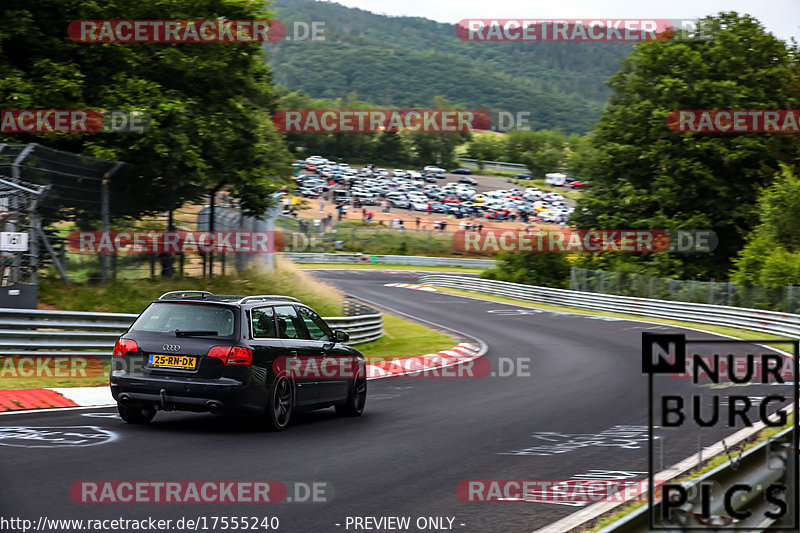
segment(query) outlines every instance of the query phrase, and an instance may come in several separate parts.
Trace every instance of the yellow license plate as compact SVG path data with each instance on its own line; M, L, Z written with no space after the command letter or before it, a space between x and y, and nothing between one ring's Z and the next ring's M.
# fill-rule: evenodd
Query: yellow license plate
M160 367L186 369L195 369L197 360L197 358L193 356L172 355L160 354L151 354L149 358L149 365Z

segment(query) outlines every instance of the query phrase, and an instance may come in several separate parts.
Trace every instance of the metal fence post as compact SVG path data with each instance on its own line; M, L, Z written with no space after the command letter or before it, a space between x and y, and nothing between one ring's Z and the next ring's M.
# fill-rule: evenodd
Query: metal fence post
M117 161L113 167L104 174L101 183L101 228L105 235L109 231L110 217L110 205L109 182L112 175L114 175L123 163ZM102 268L102 277L103 281L108 281L109 275L109 252L103 252L101 256Z

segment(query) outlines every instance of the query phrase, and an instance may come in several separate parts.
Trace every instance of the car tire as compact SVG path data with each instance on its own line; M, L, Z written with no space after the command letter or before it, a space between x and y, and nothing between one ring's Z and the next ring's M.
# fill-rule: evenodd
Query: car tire
M130 424L147 424L152 421L156 413L155 408L144 408L140 406L136 406L126 405L118 402L117 406L119 414L122 420Z
M367 392L367 383L365 371L362 367L351 384L347 399L342 403L335 406L336 413L340 416L355 417L361 416L365 407Z
M269 389L269 399L266 414L266 423L268 431L282 431L287 428L291 420L294 410L294 387L289 377L285 375L281 375L276 377Z

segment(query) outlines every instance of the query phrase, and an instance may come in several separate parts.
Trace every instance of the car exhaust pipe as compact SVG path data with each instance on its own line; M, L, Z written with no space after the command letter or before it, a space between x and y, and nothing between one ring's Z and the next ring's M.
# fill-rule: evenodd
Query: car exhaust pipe
M206 406L210 413L215 414L219 413L222 409L222 405L218 402L213 400L209 400L211 401L206 402Z
M119 395L119 402L124 403L128 403L130 400L130 396L127 394L129 393L123 393Z

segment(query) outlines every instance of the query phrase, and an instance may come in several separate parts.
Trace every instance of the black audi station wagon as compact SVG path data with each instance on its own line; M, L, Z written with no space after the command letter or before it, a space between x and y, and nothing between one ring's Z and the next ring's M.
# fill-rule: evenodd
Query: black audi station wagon
M332 329L318 314L295 298L274 295L244 296L217 295L204 291L171 291L152 302L118 340L113 351L110 385L122 419L130 423L149 423L159 410L249 414L270 430L285 430L296 411L333 407L342 416L360 416L365 406L367 390L365 358L359 351L345 344L350 338L346 332Z

